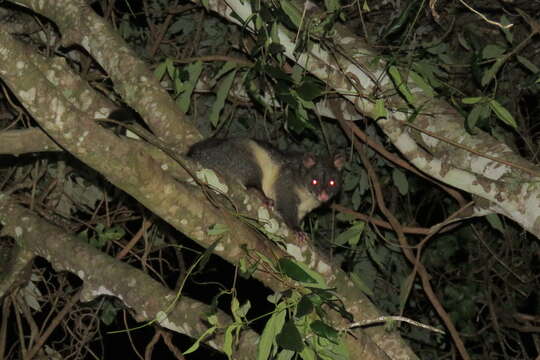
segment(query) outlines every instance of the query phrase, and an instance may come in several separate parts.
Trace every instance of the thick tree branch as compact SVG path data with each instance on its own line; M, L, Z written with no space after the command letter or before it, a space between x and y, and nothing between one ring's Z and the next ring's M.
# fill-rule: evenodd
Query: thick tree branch
M64 45L78 44L83 46L107 72L113 81L116 91L121 94L123 99L144 117L156 135L169 144L174 145L177 151L185 150L187 146L200 138L200 134L190 122L183 118L175 104L145 64L134 53L104 19L96 15L86 2L81 0L71 1L50 1L38 2L27 0L23 0L16 3L30 8L34 11L48 17L56 23L62 33Z
M52 151L61 151L61 148L49 137L41 130L37 128L32 129L16 130L4 131L0 132L0 154L17 155L28 153L32 153Z

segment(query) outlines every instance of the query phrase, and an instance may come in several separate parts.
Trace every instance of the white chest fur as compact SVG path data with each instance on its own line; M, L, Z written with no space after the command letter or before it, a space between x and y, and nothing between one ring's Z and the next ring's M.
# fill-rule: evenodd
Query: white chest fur
M310 192L304 187L298 186L295 191L300 200L298 210L298 218L300 222L307 213L320 206L321 202L317 199L315 195Z

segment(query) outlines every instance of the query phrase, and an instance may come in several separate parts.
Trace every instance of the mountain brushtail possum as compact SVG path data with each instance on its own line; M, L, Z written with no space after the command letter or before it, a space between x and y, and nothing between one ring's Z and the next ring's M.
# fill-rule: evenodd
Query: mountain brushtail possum
M328 201L339 191L341 180L341 170L345 162L343 154L338 154L330 158L319 157L309 153L284 153L267 143L247 138L229 138L227 139L207 139L195 144L189 149L187 156L197 161L203 166L214 170L230 178L239 180L245 187L252 187L260 190L275 208L288 226L296 231L300 231L300 224L305 215L322 204Z

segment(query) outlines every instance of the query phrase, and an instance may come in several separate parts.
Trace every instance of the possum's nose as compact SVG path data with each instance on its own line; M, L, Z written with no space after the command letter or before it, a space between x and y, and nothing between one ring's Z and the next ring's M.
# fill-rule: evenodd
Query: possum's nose
M329 200L329 196L327 192L326 191L322 191L318 196L318 200L322 202L325 202Z

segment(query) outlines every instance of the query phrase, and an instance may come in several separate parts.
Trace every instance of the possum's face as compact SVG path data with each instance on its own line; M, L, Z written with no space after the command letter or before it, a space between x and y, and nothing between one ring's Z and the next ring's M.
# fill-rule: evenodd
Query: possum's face
M330 159L318 159L308 153L304 158L304 165L308 170L305 179L309 191L321 202L326 202L336 195L341 186L341 170L344 164L345 160L342 154L338 154Z

